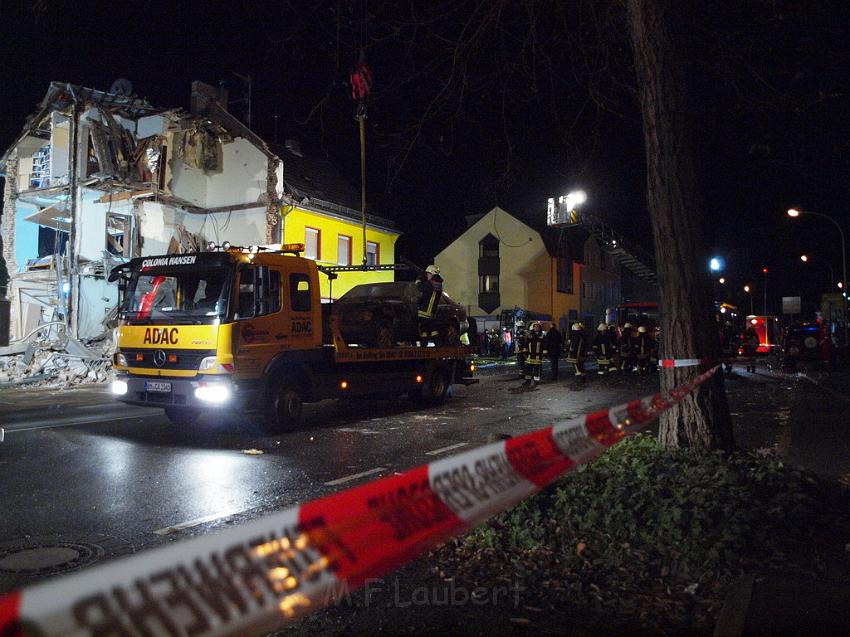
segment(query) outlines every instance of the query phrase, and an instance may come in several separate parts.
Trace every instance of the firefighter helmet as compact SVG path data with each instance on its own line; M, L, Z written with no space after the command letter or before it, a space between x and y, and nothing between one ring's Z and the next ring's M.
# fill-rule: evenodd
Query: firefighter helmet
M601 331L599 332L605 331L609 328L608 327L604 322L602 322L598 325L597 330L597 331Z
M515 325L517 328L521 328L525 326L525 325L524 321L520 320L517 320Z
M440 269L435 265L432 264L427 267L425 271L426 273L435 275L440 273Z
M532 329L538 328L542 328L542 323L541 325L540 321L534 321L531 326Z
M632 328L632 324L628 322L626 322L623 326L624 329L630 329Z
M580 322L577 322L572 325L571 330L574 331L580 331L584 328Z
M647 328L645 326L641 326L638 328L638 332L641 333L645 333L647 332Z

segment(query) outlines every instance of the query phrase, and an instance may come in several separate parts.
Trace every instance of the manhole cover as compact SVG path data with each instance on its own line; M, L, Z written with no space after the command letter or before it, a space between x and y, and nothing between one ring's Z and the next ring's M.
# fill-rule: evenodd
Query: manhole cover
M33 574L44 574L75 569L95 561L103 554L103 550L98 546L93 544L69 543L58 543L49 545L26 545L0 548L0 571Z

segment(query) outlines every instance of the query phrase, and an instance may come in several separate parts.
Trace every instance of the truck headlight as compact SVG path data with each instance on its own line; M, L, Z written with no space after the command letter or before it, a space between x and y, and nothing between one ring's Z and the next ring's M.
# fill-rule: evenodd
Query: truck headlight
M214 369L216 366L217 357L215 356L204 357L200 362L199 367L199 371L208 371Z
M201 384L195 389L194 394L197 399L206 402L220 404L229 400L231 395L230 388L223 383L209 383L207 384Z
M122 353L115 353L114 365L122 367L128 367L128 362L126 356Z
M217 356L210 356L202 359L199 365L199 372L210 371L221 373L229 374L234 372L234 365L231 363L217 363Z
M111 388L112 393L117 396L126 395L128 391L128 385L126 381L117 379L112 381Z

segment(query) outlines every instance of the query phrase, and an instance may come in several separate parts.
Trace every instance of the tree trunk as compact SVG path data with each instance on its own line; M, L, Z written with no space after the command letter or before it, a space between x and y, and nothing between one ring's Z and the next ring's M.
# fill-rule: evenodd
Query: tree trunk
M639 89L646 153L648 201L652 223L660 291L661 328L660 345L664 358L694 358L719 360L720 347L710 290L704 232L705 209L699 196L687 109L684 62L673 36L671 12L676 8L676 0L626 0L633 53ZM687 446L702 449L732 449L733 439L722 376L719 372L661 417L659 440L667 447ZM663 392L699 375L701 367L662 369L661 386Z

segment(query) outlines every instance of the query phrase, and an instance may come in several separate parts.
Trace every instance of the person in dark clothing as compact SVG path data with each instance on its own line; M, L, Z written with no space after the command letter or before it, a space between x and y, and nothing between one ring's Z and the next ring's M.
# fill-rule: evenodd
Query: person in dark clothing
M567 346L567 362L573 366L576 381L582 385L586 380L583 364L586 347L586 338L582 324L578 322L572 325L570 333L570 337Z
M638 334L635 343L635 352L638 368L638 372L643 375L652 370L653 366L651 362L652 357L655 350L655 343L645 326L638 327Z
M437 306L443 291L443 280L440 275L439 269L434 265L429 265L426 269L424 274L417 278L415 285L419 294L418 313L420 337L424 342L439 335L433 320L436 315Z
M526 375L526 361L528 353L528 335L523 321L517 321L516 326L516 335L515 348L520 374L520 378L524 378Z
M527 334L527 354L524 386L537 386L540 381L543 358L546 353L546 338L542 331L542 327L539 321L535 321L532 325L531 331Z
M745 359L746 367L746 372L756 373L756 362L755 357L760 343L760 339L756 330L752 327L748 327L745 332L742 344L743 355Z
M623 327L620 343L621 370L624 372L637 371L637 363L635 351L636 347L636 337L631 324L627 322Z
M605 323L600 323L597 328L597 334L593 345L593 349L596 357L597 365L597 374L601 376L605 375L610 372L616 371L613 356L614 352L608 327Z
M552 380L557 382L559 374L559 361L562 351L562 335L553 322L546 334L546 348L551 367Z

